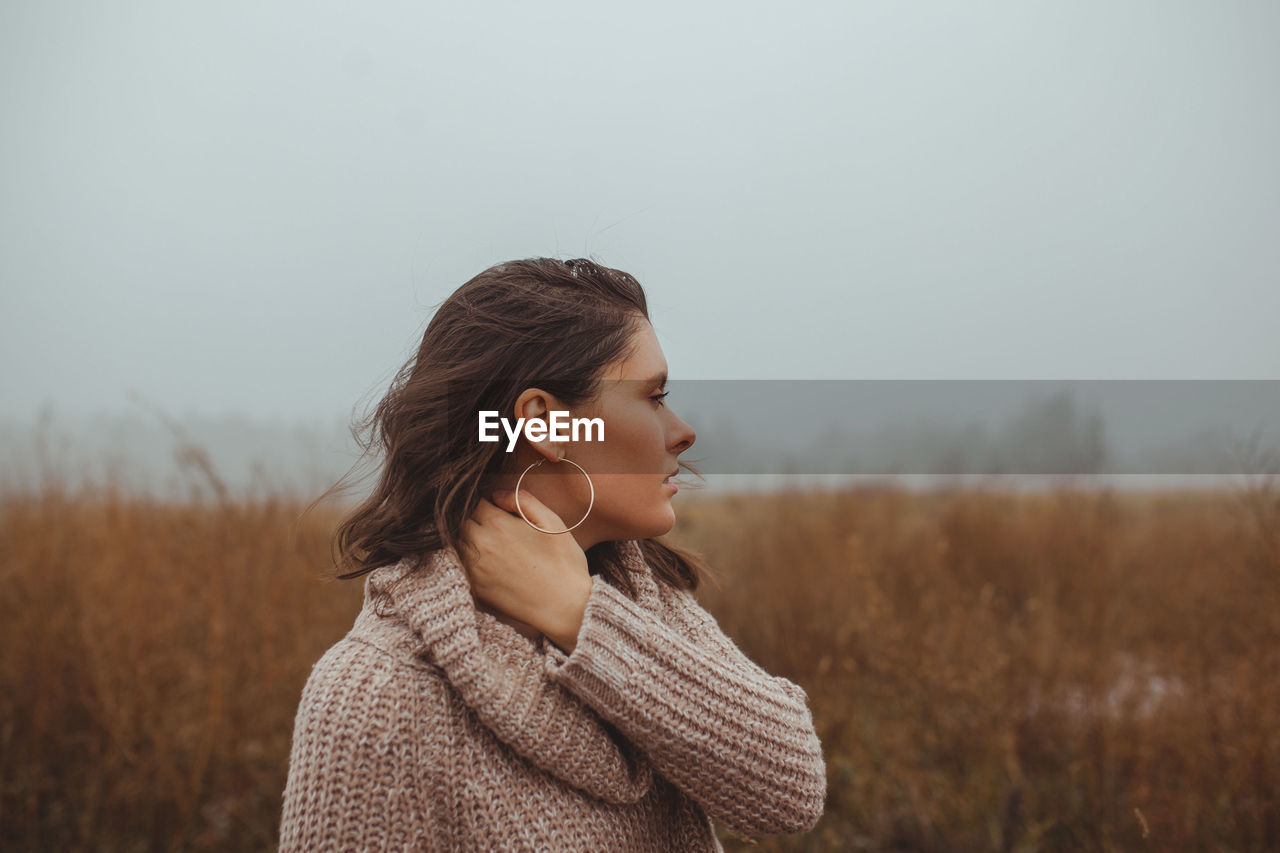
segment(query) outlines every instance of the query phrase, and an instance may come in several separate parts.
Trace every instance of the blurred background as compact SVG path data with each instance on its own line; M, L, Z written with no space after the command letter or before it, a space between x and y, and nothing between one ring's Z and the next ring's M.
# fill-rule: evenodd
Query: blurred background
M767 849L960 850L1181 849L1262 850L1280 848L1280 489L1276 486L1280 320L1280 9L1269 3L652 3L626 10L585 3L5 3L0 12L0 420L0 842L14 849L272 849L296 701L312 662L351 626L360 584L326 583L327 537L342 506L301 511L357 459L348 428L412 354L435 305L488 265L523 256L590 257L638 277L674 377L671 405L697 426L709 487L680 494L674 539L704 552L726 577L699 595L746 652L809 691L831 774L827 817L805 837L756 840ZM759 465L773 427L725 419L802 380L826 402L886 380L932 405L882 410L827 405L778 468ZM1022 382L996 404L973 405L972 383ZM1131 401L1172 386L1176 410ZM992 463L989 447L1036 447Z

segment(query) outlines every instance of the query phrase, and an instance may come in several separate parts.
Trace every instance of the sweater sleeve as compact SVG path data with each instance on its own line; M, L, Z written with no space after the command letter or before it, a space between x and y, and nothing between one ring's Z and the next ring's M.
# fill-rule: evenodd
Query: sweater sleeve
M657 770L733 831L748 834L798 833L812 829L823 813L826 793L826 768L804 689L784 678L771 676L742 653L688 591L665 592L680 611L686 630L676 630L612 585L594 581L576 644L570 655L550 643L545 643L547 675L566 686L645 751Z
M431 752L422 742L423 719L430 719L432 691L414 688L416 673L380 650L359 641L341 641L317 662L304 688L295 721L287 781L283 801L278 852L372 850L442 850L438 821L433 818L433 779L440 774L422 763Z

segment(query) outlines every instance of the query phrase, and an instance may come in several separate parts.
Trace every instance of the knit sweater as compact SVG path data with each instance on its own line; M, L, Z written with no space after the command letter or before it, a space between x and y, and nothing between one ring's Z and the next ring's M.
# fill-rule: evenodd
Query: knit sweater
M417 568L406 561L367 574L364 605L349 633L326 652L312 668L297 711L280 830L280 852L343 850L722 850L709 817L742 834L798 833L812 828L823 812L826 790L825 763L804 689L784 678L771 676L741 652L691 594L656 581L636 541L625 541L620 550L638 590L636 601L601 576L594 576L575 647L569 655L542 636L534 641L475 605L463 567L452 548L434 552ZM392 613L378 616L374 595L384 589L392 595Z

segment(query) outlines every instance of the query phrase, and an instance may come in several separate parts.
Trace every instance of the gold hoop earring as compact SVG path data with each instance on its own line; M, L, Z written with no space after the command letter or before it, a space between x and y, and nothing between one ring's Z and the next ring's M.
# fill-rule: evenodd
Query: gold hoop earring
M574 529L586 520L594 504L594 486L587 472L577 463L564 457L561 461L569 462L579 469L586 476L590 491L590 502L586 513L577 523L560 531L554 531L546 530L532 523L522 511L519 498L520 485L528 471L543 464L546 458L539 458L536 462L527 467L518 479L515 490L515 501L518 512L524 521L536 530L549 534L559 534L566 533Z

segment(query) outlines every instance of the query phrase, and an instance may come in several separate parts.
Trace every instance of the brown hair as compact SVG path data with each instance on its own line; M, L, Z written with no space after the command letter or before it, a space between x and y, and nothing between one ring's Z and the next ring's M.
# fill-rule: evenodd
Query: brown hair
M457 548L462 525L480 501L482 480L501 471L508 457L496 443L476 442L472 423L478 410L510 412L523 389L535 385L572 407L594 398L606 367L629 354L629 342L641 319L649 319L645 294L637 280L629 274L585 260L534 258L496 264L465 283L440 305L428 325L415 357L400 369L374 413L356 421L351 431L366 456L376 448L384 454L384 464L375 491L339 523L330 546L342 579L351 579L406 558L419 558L444 546ZM657 580L680 589L695 590L708 568L697 554L652 538L638 543ZM634 597L636 592L613 541L605 541L587 549L588 566ZM341 487L350 472L316 501Z

